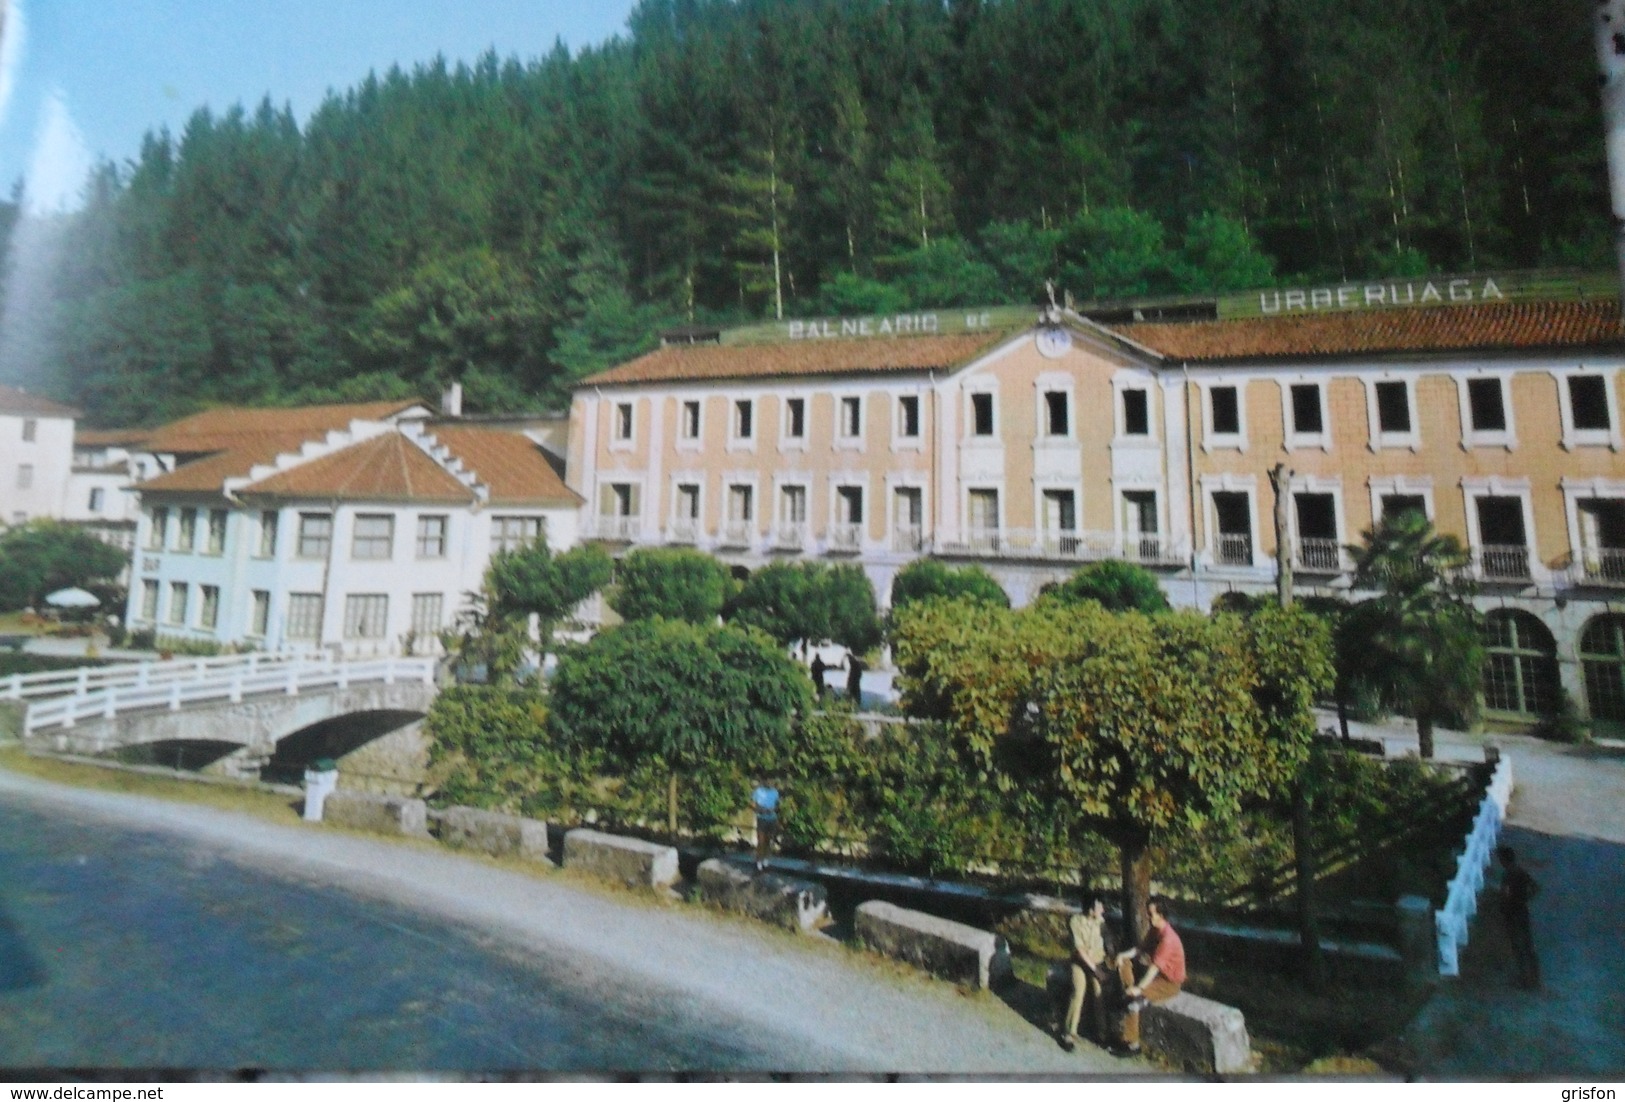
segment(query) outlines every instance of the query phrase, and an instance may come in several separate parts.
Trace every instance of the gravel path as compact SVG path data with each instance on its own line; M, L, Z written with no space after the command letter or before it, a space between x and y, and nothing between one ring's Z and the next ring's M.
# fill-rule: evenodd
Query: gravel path
M850 1073L1069 1075L1123 1075L1154 1070L1084 1046L1070 1055L995 995L970 995L819 939L802 938L684 906L598 890L561 874L526 874L421 844L364 837L312 826L278 824L214 809L63 786L0 771L0 795L39 806L143 829L174 833L237 860L404 905L436 918L481 931L536 959L567 957L586 971L645 986L708 1013L760 1024L764 1032L793 1039L775 1070Z

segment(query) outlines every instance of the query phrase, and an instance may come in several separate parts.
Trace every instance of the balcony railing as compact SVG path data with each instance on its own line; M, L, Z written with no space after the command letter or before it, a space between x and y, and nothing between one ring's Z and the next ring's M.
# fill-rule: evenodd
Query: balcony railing
M1186 562L1186 549L1157 534L1139 535L1073 530L971 529L964 532L946 534L935 542L937 553L950 556L998 558L1021 558L1078 562L1125 560L1151 565L1172 566Z
M1492 580L1528 581L1532 578L1529 547L1520 545L1486 545L1478 548L1475 554L1479 577Z
M732 548L746 548L752 545L754 537L754 527L753 522L746 520L732 520L724 523L718 546Z
M922 527L918 525L899 525L892 530L891 545L894 551L909 553L917 553L924 552L927 548L927 542Z
M589 538L620 542L631 542L637 539L641 531L641 518L634 516L598 516L592 520L588 532L584 534Z
M807 525L800 522L785 522L775 526L773 533L773 547L778 550L791 551L800 550L806 547L808 540Z
M862 545L862 523L837 523L831 527L827 541L827 550L833 552L854 553L860 550Z
M1251 536L1247 534L1220 533L1216 536L1215 559L1218 564L1233 566L1252 566L1254 561L1253 556L1253 544Z
M1625 585L1625 548L1588 548L1582 550L1575 563L1576 568L1572 572L1575 581L1598 585Z
M672 521L668 531L668 542L679 544L691 545L697 543L700 533L700 521L695 518L680 518Z
M1296 566L1301 570L1308 572L1339 573L1343 570L1341 547L1336 539L1330 538L1307 537L1297 540Z

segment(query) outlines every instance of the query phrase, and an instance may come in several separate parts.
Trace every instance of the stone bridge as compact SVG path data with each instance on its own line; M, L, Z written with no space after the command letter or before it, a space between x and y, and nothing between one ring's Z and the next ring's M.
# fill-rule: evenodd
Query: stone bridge
M188 668L156 664L88 690L30 701L23 726L25 744L50 752L115 758L234 776L298 782L305 767L317 758L360 758L345 763L357 787L368 787L367 778L396 782L370 786L387 790L410 786L420 779L423 754L417 727L436 695L433 658L398 658L351 661L316 656L252 656Z

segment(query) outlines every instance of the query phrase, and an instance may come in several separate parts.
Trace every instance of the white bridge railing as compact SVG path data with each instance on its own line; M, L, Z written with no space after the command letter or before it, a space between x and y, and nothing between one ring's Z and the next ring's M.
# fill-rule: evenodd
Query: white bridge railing
M70 728L83 719L110 719L124 712L157 709L176 711L189 704L224 701L235 703L248 696L275 694L296 695L305 691L330 688L344 689L354 684L410 682L433 684L437 659L430 657L390 657L347 661L324 654L275 655L258 654L198 662L142 664L148 673L144 680L114 683L80 693L35 701L29 706L23 728L26 736L48 728Z
M212 671L227 671L246 665L250 668L265 668L292 661L320 660L324 651L291 651L155 661L128 662L13 675L0 679L0 700L30 700L68 695L83 695L116 687L149 686L204 678Z
M1476 912L1478 895L1484 885L1486 871L1493 855L1512 792L1513 780L1511 759L1503 756L1497 765L1467 839L1464 851L1457 859L1457 872L1448 885L1445 906L1435 912L1440 975L1455 976L1459 974L1459 952L1468 942L1470 921Z

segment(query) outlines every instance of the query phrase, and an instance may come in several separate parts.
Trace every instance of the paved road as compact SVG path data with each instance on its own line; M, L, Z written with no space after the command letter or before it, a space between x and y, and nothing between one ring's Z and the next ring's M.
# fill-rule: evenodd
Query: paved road
M0 771L0 804L67 832L22 876L0 885L0 954L11 960L0 981L0 1062L289 1066L364 1051L361 1067L629 1068L877 1073L1125 1074L1153 1069L1087 1049L1070 1055L996 997L968 995L834 945L712 915L588 888L561 874L526 875L423 845L394 843L303 825L281 825L201 807L67 788ZM137 833L140 861L162 850L179 856L172 884L137 875L71 828L85 822ZM413 986L413 963L446 951L465 961L494 954L507 962L438 997ZM519 1022L490 1036L488 1045L427 1036L423 1023L447 1019L459 1038L481 1034L485 1003ZM234 901L234 890L257 880L292 902L265 916ZM183 950L192 927L222 915L251 933L238 944L214 934ZM319 1052L285 1021L314 1013L331 1038ZM172 1043L179 1027L200 1028L215 1047L199 1051ZM68 906L69 929L29 921L52 902ZM333 999L328 988L303 988L330 968L354 997ZM319 921L328 913L365 932L361 945ZM53 1015L83 1007L83 1022L64 1031ZM527 1009L525 991L540 991L548 1006ZM82 961L63 955L77 942L90 947ZM24 880L39 897L12 899Z
M1403 1037L1421 1072L1435 1077L1557 1077L1567 1075L1625 1077L1625 746L1564 746L1522 736L1468 736L1445 731L1440 736L1439 756L1481 759L1483 742L1495 741L1513 761L1515 790L1504 835L1543 889L1531 908L1544 981L1541 992L1527 992L1514 985L1511 952L1491 893L1482 896L1458 980L1447 980Z

